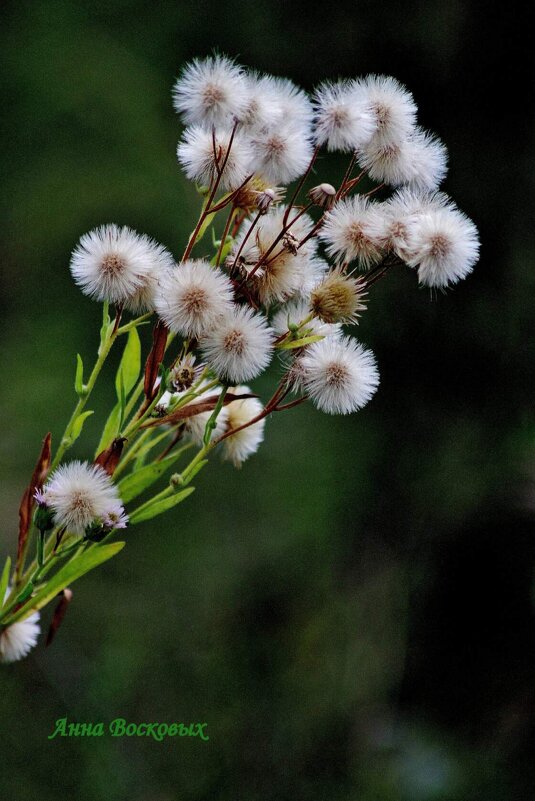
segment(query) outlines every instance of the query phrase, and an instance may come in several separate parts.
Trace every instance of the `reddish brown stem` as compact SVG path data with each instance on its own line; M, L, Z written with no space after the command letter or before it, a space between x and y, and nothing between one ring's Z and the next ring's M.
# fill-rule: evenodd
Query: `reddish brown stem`
M207 216L212 213L211 206L217 192L223 172L227 163L230 152L238 124L237 120L234 125L229 139L229 143L225 154L221 168L219 170L218 160L215 153L217 176L214 181L205 210L200 216L193 233L182 257L182 262L186 261L189 257L194 246L200 230ZM215 133L213 132L214 143L215 141Z
M318 155L320 149L317 145L313 152L312 157L306 170L299 182L286 209L283 220L283 225L285 226L294 204L310 173Z

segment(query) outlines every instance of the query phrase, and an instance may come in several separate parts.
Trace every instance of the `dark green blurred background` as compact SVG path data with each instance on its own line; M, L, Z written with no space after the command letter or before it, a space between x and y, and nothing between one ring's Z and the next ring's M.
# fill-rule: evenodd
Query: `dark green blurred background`
M484 8L458 0L395 3L363 2L311 3L105 0L2 3L2 167L1 556L14 551L18 501L47 428L58 438L73 403L74 355L78 350L89 364L95 350L100 310L73 285L66 265L78 236L103 221L130 224L180 253L197 211L195 194L174 160L180 125L171 108L170 88L183 61L217 47L252 67L285 75L309 88L322 79L376 72L392 73L412 89L420 108L420 121L446 140L451 166L445 188L479 225L483 246L476 273L453 291L432 300L407 269L375 286L358 335L376 351L383 383L373 403L353 418L330 418L303 407L268 422L266 444L241 471L214 464L197 480L197 493L174 513L130 530L125 553L74 586L75 600L54 645L0 671L0 798L18 801L69 799L107 801L319 801L529 801L535 794L533 763L533 541L529 529L535 502L531 302L534 279L531 104L511 94L530 68L530 34L512 3ZM72 721L207 721L210 740L46 739L56 719L65 715ZM90 456L97 433L90 419L75 455ZM100 413L111 407L112 390L96 394ZM317 176L333 180L324 160Z

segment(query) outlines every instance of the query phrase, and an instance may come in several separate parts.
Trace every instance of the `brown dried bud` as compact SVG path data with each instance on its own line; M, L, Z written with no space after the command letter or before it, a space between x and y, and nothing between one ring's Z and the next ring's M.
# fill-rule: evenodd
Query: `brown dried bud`
M273 203L281 202L284 192L278 187L269 187L256 193L256 206L261 213L265 214Z
M293 255L297 255L299 245L299 241L292 233L288 232L282 237L282 243L285 250L289 251Z
M366 308L363 300L366 294L363 290L363 281L347 275L336 269L328 275L322 283L314 289L311 295L311 305L315 315L324 322L329 324L344 323L356 323L360 312Z
M169 385L172 390L182 392L190 388L198 377L200 373L200 368L195 366L195 356L189 352L170 372L169 379Z
M336 190L331 184L323 183L309 190L308 196L313 203L327 210L331 209L336 199Z

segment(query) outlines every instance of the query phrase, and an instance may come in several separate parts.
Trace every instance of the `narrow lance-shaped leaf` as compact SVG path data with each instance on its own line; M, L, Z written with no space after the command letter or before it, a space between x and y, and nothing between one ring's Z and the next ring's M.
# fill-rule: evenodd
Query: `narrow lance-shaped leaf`
M179 458L183 452L191 447L190 442L169 456L161 460L150 464L128 475L119 482L117 486L121 498L123 503L127 503L136 497L157 481Z
M129 521L131 525L139 523L150 519L174 507L184 500L194 491L195 487L189 487L164 499L151 503L150 501L142 506L131 515Z
M149 428L167 424L174 424L204 412L213 411L220 400L220 395L213 395L195 403L190 403L172 412L166 416L152 420L143 424L140 428ZM227 405L233 401L259 396L250 393L240 394L227 393L224 398L223 405Z
M48 647L52 642L65 616L68 607L72 600L73 596L72 590L66 588L61 592L61 597L56 607L47 635L45 643L45 647Z
M322 340L324 337L321 335L311 335L295 340L291 340L286 342L282 342L275 346L279 349L291 349L300 348L318 341Z
M144 384L144 389L145 395L148 401L152 401L155 397L157 392L156 381L159 371L159 367L163 360L167 341L168 330L162 321L158 321L153 330L153 344L145 365Z
M101 467L111 476L114 472L119 462L123 449L126 438L122 437L114 439L109 447L100 453L98 455L95 460L95 464Z
M70 440L71 444L75 442L80 435L84 424L86 419L94 413L92 410L88 410L79 415L74 422L71 429L70 434Z
M60 592L80 577L117 554L124 546L126 542L114 542L106 545L91 547L79 556L73 559L66 564L53 576L47 582L43 587L18 610L7 619L10 624L26 617L34 611L38 611Z
M119 432L119 427L121 415L121 407L119 401L111 411L106 423L100 440L96 450L96 457L111 444Z
M0 580L0 607L4 604L4 599L8 586L9 578L11 567L11 559L8 555Z
M141 345L138 332L135 327L129 331L127 340L115 379L115 384L118 400L121 400L121 394L128 395L135 385L139 376L141 369Z
M80 354L77 354L77 364L75 378L75 391L77 395L81 396L84 394L83 377L83 362Z
M17 566L24 550L31 522L32 513L35 502L34 497L35 490L42 485L45 479L50 465L51 453L51 434L48 433L43 442L42 449L32 475L30 482L23 495L19 509L19 531L17 555Z

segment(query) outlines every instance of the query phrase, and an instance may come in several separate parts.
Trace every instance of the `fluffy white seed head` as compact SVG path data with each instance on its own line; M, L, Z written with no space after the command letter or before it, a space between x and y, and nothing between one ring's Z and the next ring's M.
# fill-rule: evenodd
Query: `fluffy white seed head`
M384 144L374 137L369 144L359 152L359 162L373 180L396 186L406 184L423 191L431 191L437 188L445 176L447 169L447 152L445 146L435 137L417 128L409 137L399 143Z
M83 535L87 527L97 521L103 521L110 512L116 512L121 503L117 490L110 477L100 466L78 461L74 461L56 469L45 485L43 492L46 503L53 511L55 524L74 534Z
M239 467L246 459L257 451L263 439L265 422L264 418L229 436L222 443L222 458L232 463L235 467ZM226 426L227 431L235 429L247 423L258 415L264 407L258 398L248 398L231 402L226 408L227 415ZM246 394L251 392L249 387L241 385L230 389L231 394Z
M406 143L407 156L412 166L412 175L410 179L410 186L423 191L431 191L437 189L444 179L447 172L447 150L444 144L435 136L417 127Z
M237 131L233 136L230 130L218 129L215 133L200 126L193 126L185 130L183 137L177 148L177 157L188 178L200 184L209 185L215 180L218 170L222 172L219 187L225 190L234 189L240 186L251 173L251 159L252 155L249 141Z
M34 612L27 617L10 625L0 633L0 662L5 663L11 663L19 660L23 658L36 646L40 630L39 621L40 617L39 612ZM4 600L8 597L10 590L8 588Z
M307 94L288 79L270 76L265 76L259 80L259 88L269 100L275 110L276 118L273 122L283 123L301 130L306 137L310 135L313 116L313 107Z
M174 265L174 259L166 249L145 235L141 235L129 228L112 224L99 227L82 236L71 257L70 269L74 279L84 293L97 300L123 304L132 311L153 311L154 290L161 274Z
M234 382L247 381L257 376L267 367L271 359L273 348L273 340L272 331L263 316L253 312L250 308L234 306L221 317L211 331L207 332L201 339L201 347L205 359L216 374L222 379Z
M289 331L289 327L296 327L310 316L311 312L310 301L303 299L298 299L282 305L274 315L271 321L271 325L274 331L277 336L282 335ZM338 324L327 324L315 316L313 319L308 321L299 331L300 336L310 335L331 336L339 336L343 328Z
M255 173L271 183L287 184L303 174L309 165L312 155L312 145L310 140L300 127L283 122L276 125L265 128L254 134L251 139L251 149L252 153L251 168Z
M476 225L465 215L452 204L447 206L431 208L417 216L412 223L409 230L408 245L410 256L406 261L410 266L418 268L418 276L420 283L426 286L440 288L455 283L464 278L470 273L478 259L479 251L479 240Z
M366 96L358 84L341 81L335 84L327 82L320 85L316 91L313 99L314 103L315 123L314 138L317 145L326 145L329 151L340 151L344 152L353 151L365 145L371 138L377 129L377 123Z
M374 394L379 384L379 376L374 356L371 351L365 349L355 340L348 337L335 338L331 337L310 345L299 359L302 386L319 410L332 414L346 414L362 408Z
M229 310L233 300L233 289L229 278L219 269L212 267L208 262L200 260L181 263L161 277L155 300L156 311L171 331L186 337L199 337L213 326L219 317Z
M181 115L186 124L201 125L211 129L212 126L232 126L233 118L239 118L244 111L248 98L247 84L242 68L225 56L217 55L203 59L197 59L187 65L175 84L173 91L173 100L175 108Z
M352 261L357 260L360 267L366 269L380 261L383 256L382 244L384 240L385 222L385 216L379 204L370 202L367 198L359 195L340 201L325 215L325 221L319 233L320 238L326 243L327 253L342 261Z
M249 73L245 75L246 93L247 97L245 106L239 117L242 129L251 133L272 125L280 118L280 111L275 93L270 88L275 80L267 76L260 76L255 73Z
M383 243L385 250L393 252L401 259L406 260L411 257L408 249L411 226L416 222L419 215L425 211L446 206L450 201L447 195L443 193L427 193L415 190L408 187L402 187L393 194L390 199L381 204L385 217L385 238Z
M415 127L417 109L412 95L405 87L392 77L380 75L370 75L363 79L355 81L355 89L359 92L359 97L365 101L374 119L375 129L374 142L377 147L399 143L405 140Z

